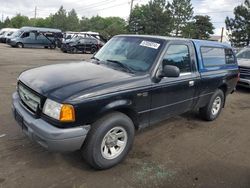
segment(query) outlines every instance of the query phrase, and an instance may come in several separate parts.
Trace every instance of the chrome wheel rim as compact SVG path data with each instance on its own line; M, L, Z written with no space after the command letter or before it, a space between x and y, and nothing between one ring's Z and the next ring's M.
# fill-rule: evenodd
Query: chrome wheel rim
M115 127L113 128L107 132L102 141L101 148L101 153L104 158L110 160L115 158L119 156L124 150L127 144L128 137L125 129L121 127Z
M222 97L217 96L213 103L212 108L212 113L213 115L217 115L221 107L221 101L222 103L221 98Z

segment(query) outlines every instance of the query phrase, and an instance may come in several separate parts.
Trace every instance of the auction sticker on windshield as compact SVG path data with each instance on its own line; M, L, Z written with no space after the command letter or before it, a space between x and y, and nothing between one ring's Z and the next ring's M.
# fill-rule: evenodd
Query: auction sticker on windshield
M161 44L149 41L145 41L143 40L140 44L140 46L143 46L155 49L158 49L160 45Z

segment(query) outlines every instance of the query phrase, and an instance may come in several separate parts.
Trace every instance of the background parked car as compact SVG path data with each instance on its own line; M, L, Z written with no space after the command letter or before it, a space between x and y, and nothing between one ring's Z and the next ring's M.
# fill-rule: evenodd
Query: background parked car
M66 40L62 43L61 50L66 53L66 52L75 53L81 52L84 53L92 53L92 54L98 51L104 44L105 43L95 38L91 37L88 37L78 36L76 37L75 37L70 40Z
M6 41L6 37L11 36L14 32L18 30L19 29L13 28L5 28L1 30L0 33L0 42L1 42L5 43Z
M239 66L240 74L240 80L238 81L238 85L245 87L250 88L250 47L246 47L248 48L244 48L236 55L237 57Z
M19 36L21 31L20 30L19 28L18 30L12 33L11 35L7 36L6 37L5 41L8 45L11 39L16 37Z
M19 30L20 31L16 37L11 39L9 39L11 40L7 43L13 47L20 47L18 48L27 47L43 47L48 48L49 46L52 50L53 49L57 46L61 45L61 40L63 36L61 32L61 30L48 28L28 27L24 27Z

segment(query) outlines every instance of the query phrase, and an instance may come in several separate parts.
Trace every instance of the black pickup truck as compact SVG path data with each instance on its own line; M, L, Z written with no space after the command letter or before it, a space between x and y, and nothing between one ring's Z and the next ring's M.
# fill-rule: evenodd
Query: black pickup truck
M17 90L13 95L13 114L24 133L42 146L53 151L70 151L81 150L84 158L91 166L97 169L104 169L112 167L122 161L132 147L135 131L153 124L175 115L181 114L190 110L198 109L202 118L210 121L217 118L225 104L226 96L233 92L239 78L239 71L235 56L230 46L221 43L198 40L160 37L162 36L119 35L114 37L94 56L90 62L70 63L40 67L25 71L18 77Z

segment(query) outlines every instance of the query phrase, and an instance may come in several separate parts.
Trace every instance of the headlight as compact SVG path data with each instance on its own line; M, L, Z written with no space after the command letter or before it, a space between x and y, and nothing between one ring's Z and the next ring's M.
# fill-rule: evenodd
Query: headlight
M72 105L66 104L61 104L49 99L47 99L44 105L43 109L43 113L50 117L51 117L62 122L71 122L75 121L75 114L74 107Z

